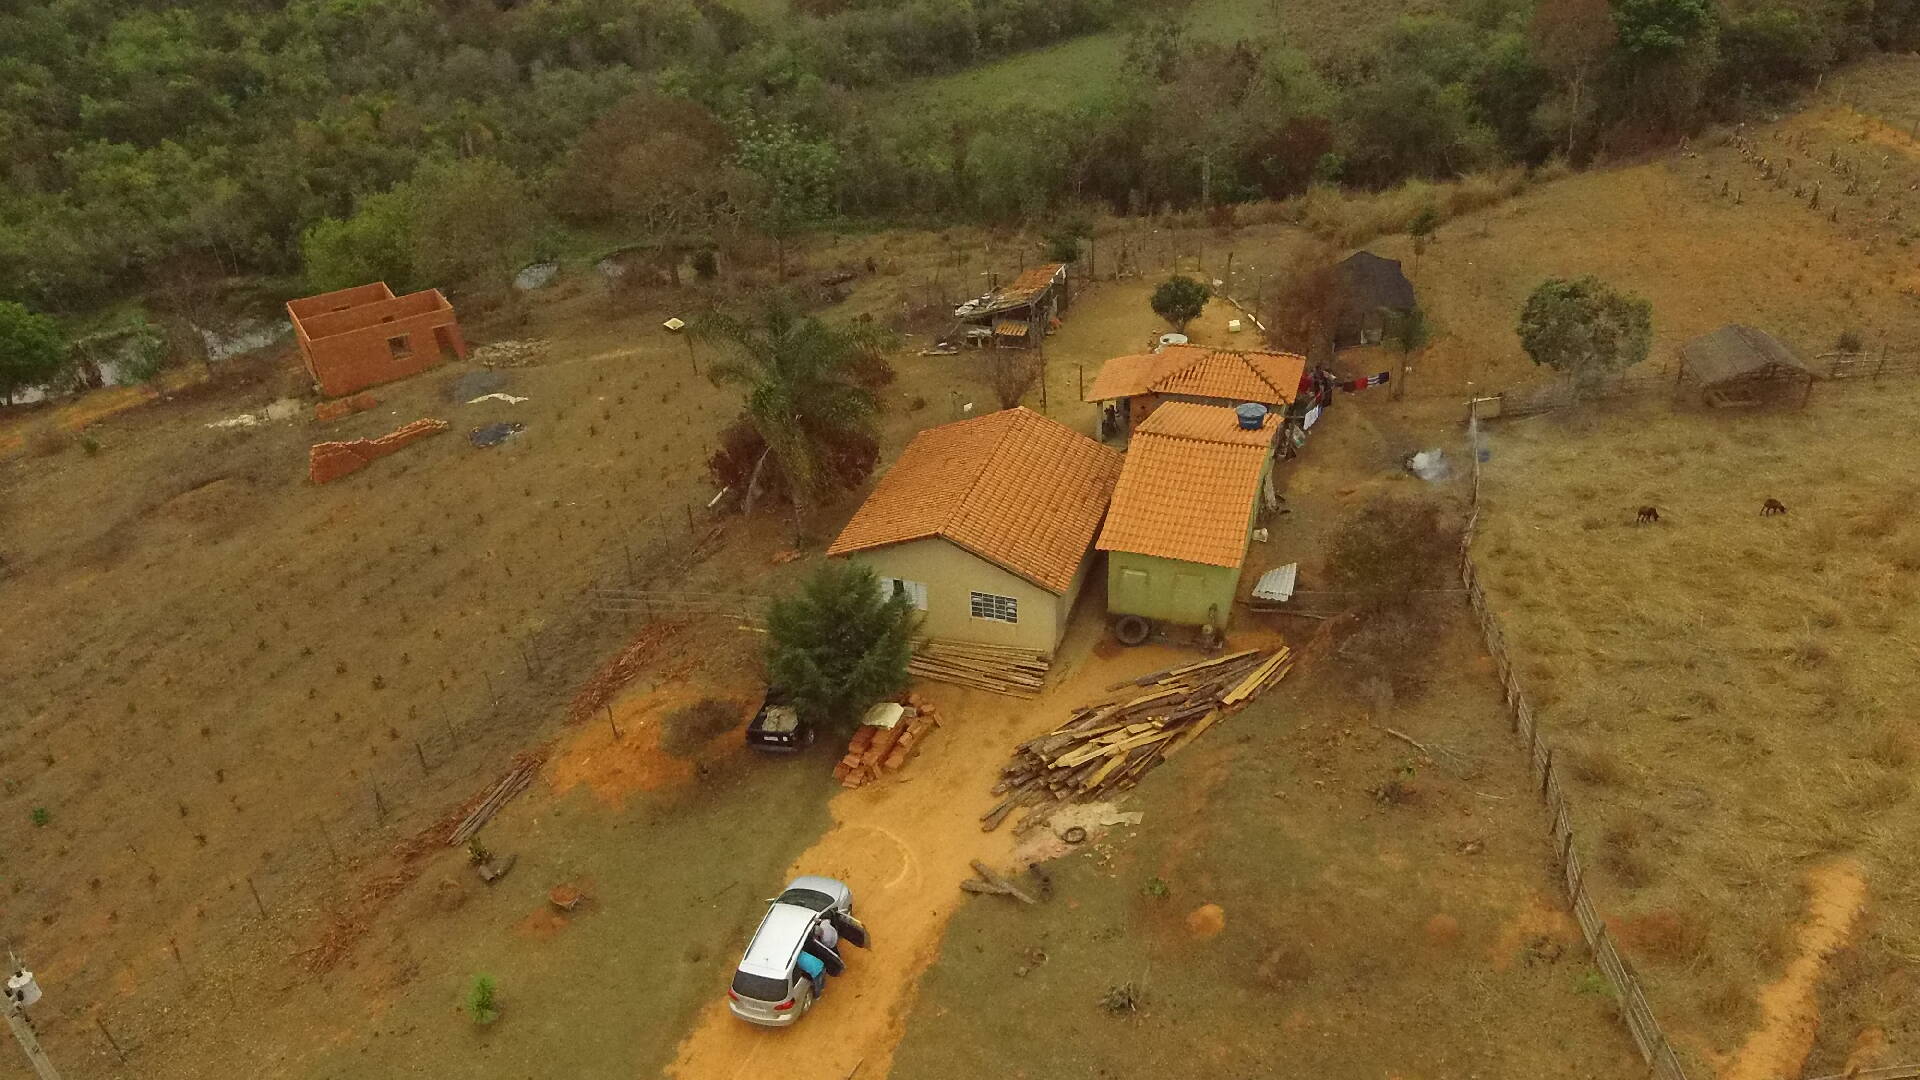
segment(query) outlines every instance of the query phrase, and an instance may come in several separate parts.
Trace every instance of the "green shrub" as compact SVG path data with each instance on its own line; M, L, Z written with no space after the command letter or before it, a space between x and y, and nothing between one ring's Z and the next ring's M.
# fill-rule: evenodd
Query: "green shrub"
M466 1004L467 1010L475 1023L484 1026L489 1025L498 1019L500 1012L496 997L496 982L490 975L480 974L475 977L468 991Z
M1176 274L1159 285L1150 299L1152 310L1179 331L1184 331L1189 323L1199 317L1211 295L1206 285L1196 279Z

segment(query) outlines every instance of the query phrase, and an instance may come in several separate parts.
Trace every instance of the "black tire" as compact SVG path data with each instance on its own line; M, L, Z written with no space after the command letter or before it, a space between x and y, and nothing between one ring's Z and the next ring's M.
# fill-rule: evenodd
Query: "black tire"
M1063 831L1060 835L1060 839L1066 843L1076 845L1085 841L1088 836L1087 830L1080 826L1071 826Z
M1145 642L1152 633L1151 623L1143 617L1136 615L1122 615L1112 625L1112 632L1115 639L1125 646L1137 646Z

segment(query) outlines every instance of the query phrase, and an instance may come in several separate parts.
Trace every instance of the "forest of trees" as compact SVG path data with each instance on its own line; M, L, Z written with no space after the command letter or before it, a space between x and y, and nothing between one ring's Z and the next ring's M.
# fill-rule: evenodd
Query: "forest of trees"
M1375 186L1491 165L1628 152L1789 94L1835 63L1871 50L1920 47L1920 0L1789 0L1725 7L1697 0L1461 0L1453 14L1407 17L1385 27L1371 49L1316 64L1281 40L1210 42L1165 4L1131 0L795 0L794 16L763 20L709 0L210 0L50 0L0 10L0 299L68 313L187 277L350 277L369 269L453 284L540 249L543 217L671 252L698 250L729 229L781 239L830 217L1033 222L1088 202L1128 213L1294 195L1315 182ZM874 88L1114 25L1126 27L1124 68L1098 98L1053 106L904 111ZM491 250L442 266L433 230L474 230L453 208L477 200L506 234Z

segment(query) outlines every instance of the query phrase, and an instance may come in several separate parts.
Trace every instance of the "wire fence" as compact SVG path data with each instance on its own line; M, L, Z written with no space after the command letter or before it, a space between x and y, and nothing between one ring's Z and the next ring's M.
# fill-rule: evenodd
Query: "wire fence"
M1584 863L1576 847L1571 809L1557 771L1552 748L1543 737L1531 705L1515 671L1498 618L1490 609L1471 552L1480 510L1481 464L1477 421L1469 430L1473 459L1469 515L1460 546L1460 577L1502 684L1514 731L1526 749L1531 768L1548 813L1568 902L1596 964L1611 987L1623 1022L1657 1080L1685 1080L1686 1073L1654 1014L1640 982L1614 944L1584 883Z

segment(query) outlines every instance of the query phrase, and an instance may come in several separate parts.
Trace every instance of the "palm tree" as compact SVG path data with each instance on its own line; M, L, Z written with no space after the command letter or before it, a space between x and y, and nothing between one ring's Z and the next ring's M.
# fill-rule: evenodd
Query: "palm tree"
M872 392L860 384L858 367L888 345L888 334L862 325L831 325L816 318L804 317L779 303L750 319L716 312L697 322L693 329L698 336L722 347L730 356L710 367L712 379L744 388L744 413L767 447L746 495L749 512L765 465L778 470L798 514L837 479L827 464L833 449L873 436L877 402Z

